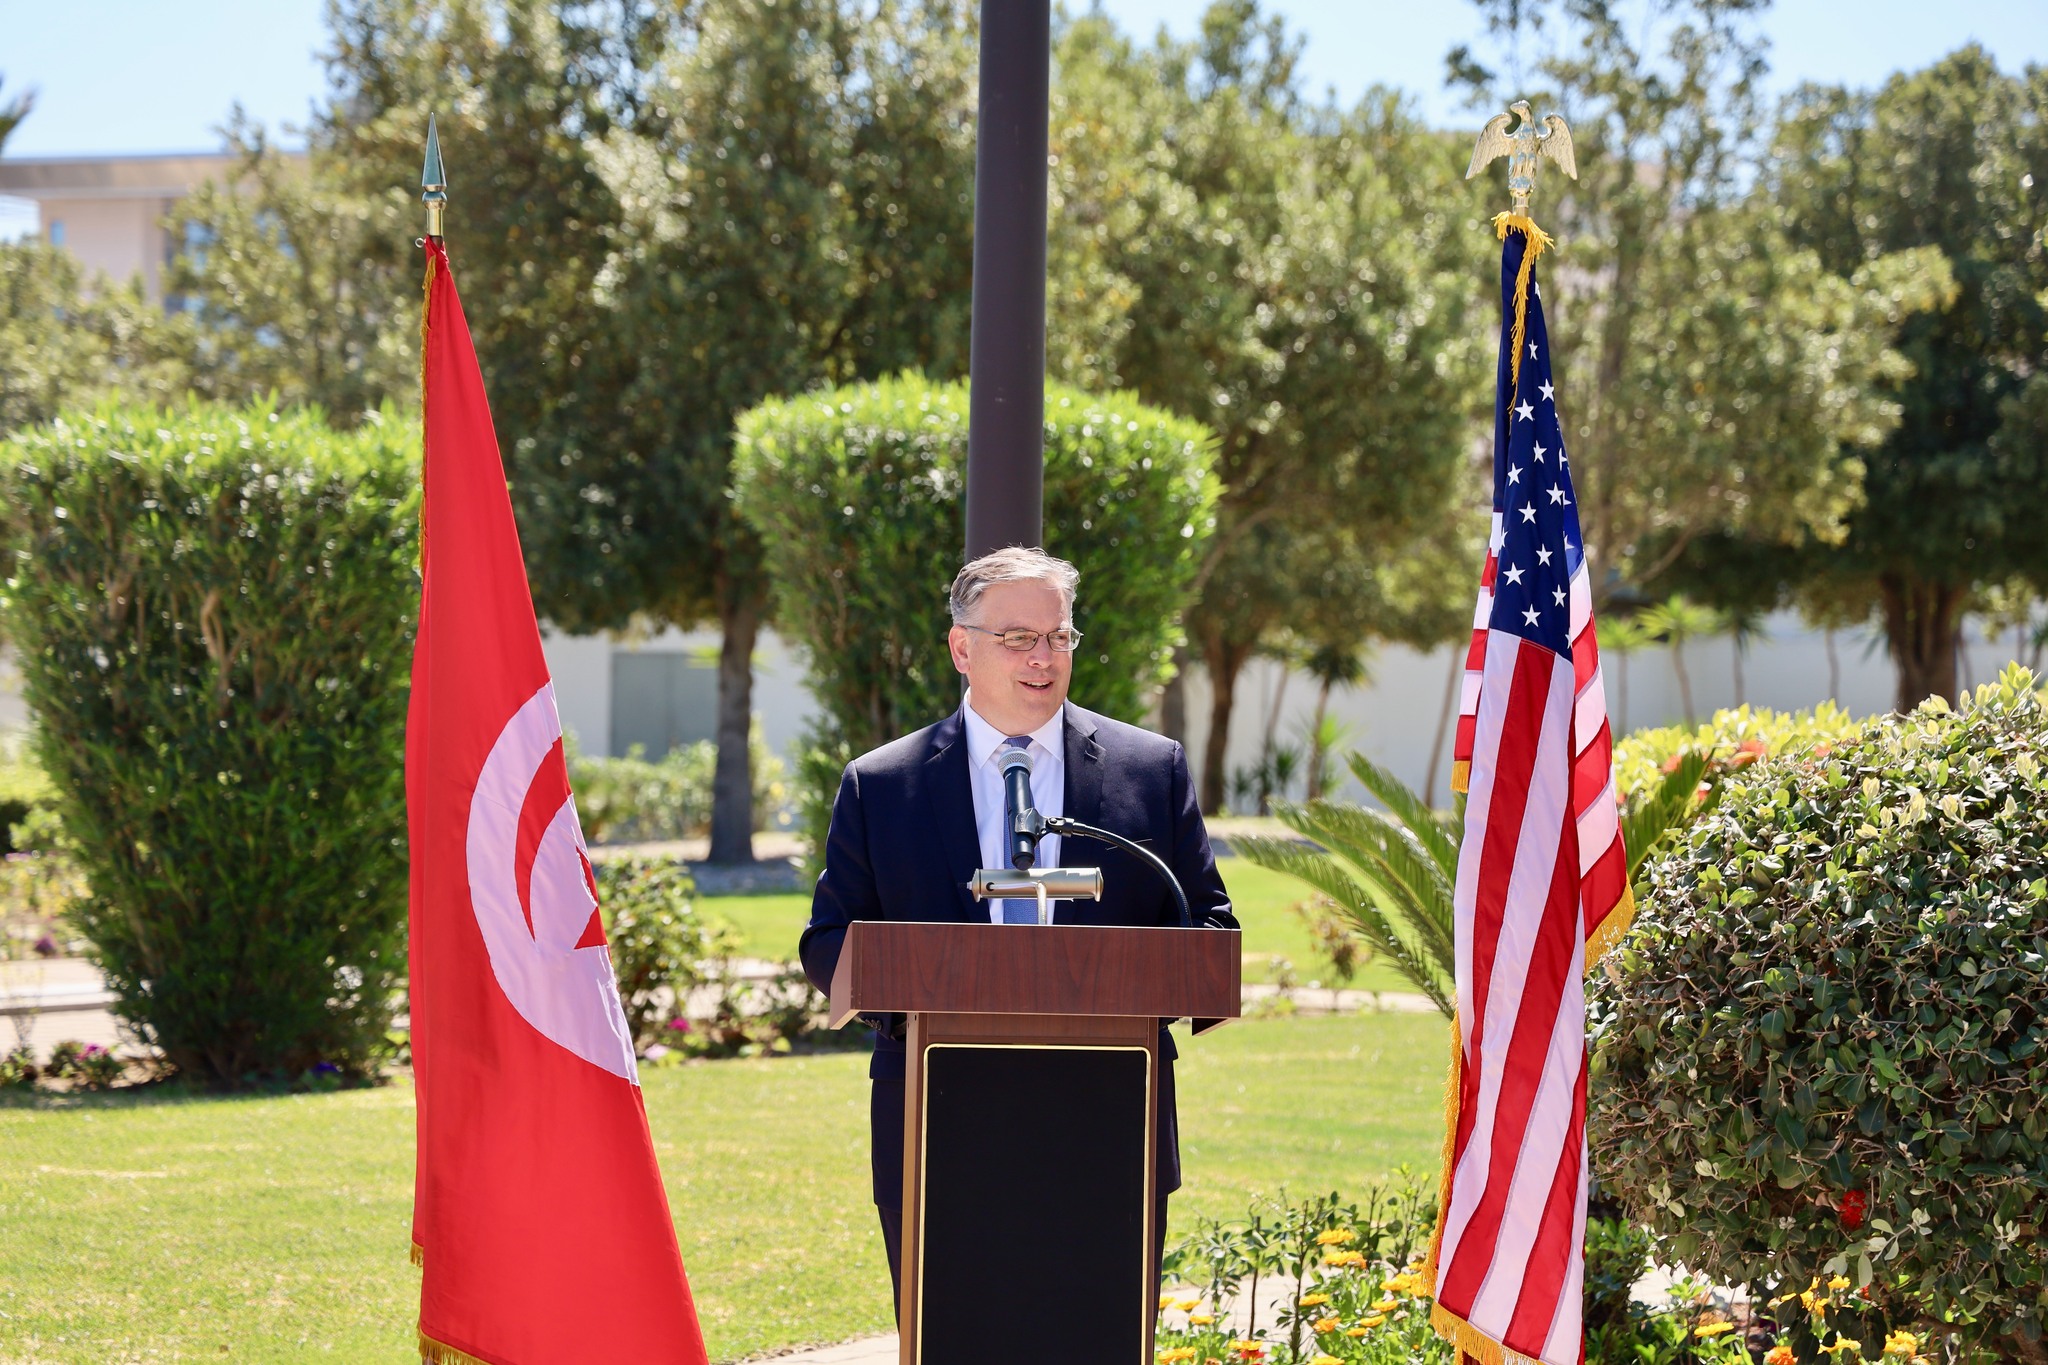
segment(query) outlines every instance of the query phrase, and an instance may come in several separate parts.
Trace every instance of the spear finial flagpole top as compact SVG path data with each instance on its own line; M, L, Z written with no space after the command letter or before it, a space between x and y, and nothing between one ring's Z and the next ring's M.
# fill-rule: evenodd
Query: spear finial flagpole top
M446 201L446 179L438 139L435 117L430 112L422 177L422 200L426 207L428 217L427 236L435 240L442 239Z

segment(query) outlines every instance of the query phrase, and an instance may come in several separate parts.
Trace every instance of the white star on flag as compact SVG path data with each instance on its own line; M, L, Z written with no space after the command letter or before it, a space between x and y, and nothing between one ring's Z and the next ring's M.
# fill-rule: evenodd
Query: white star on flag
M1525 609L1524 618L1527 624L1536 625L1539 619L1537 610L1532 607Z
M1530 420L1533 416L1534 407L1524 402L1517 406L1515 410L1517 417L1522 420Z
M1507 582L1511 584L1519 584L1525 572L1518 567L1510 566L1503 575Z

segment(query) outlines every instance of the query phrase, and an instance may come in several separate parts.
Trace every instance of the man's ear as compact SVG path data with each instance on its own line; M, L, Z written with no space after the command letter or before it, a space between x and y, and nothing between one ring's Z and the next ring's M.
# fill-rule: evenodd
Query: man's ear
M956 625L949 628L948 642L950 655L957 672L963 675L968 673L968 653L969 639L968 632L960 626Z

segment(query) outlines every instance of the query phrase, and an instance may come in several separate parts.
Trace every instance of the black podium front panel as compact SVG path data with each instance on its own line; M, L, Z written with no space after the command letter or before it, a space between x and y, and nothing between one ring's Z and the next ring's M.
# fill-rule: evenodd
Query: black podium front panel
M916 1329L921 1365L1146 1365L1156 1286L1147 1282L1151 1243L1149 1051L1141 1047L1065 1047L934 1043L926 1049L919 1212L923 1233Z

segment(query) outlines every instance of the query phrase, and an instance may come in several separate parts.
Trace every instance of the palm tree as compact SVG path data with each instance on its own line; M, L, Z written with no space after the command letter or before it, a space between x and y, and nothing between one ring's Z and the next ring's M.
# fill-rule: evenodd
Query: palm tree
M33 109L37 91L31 88L10 101L0 103L0 149L2 149L12 133ZM4 84L4 76L0 76L0 84Z
M1318 684L1319 690L1312 721L1306 733L1308 741L1307 798L1313 800L1322 797L1328 756L1345 738L1344 727L1327 723L1327 707L1332 690L1338 686L1354 686L1367 679L1366 647L1357 643L1337 644L1325 643L1311 648L1302 659L1301 666Z
M1354 776L1386 809L1339 801L1275 802L1273 811L1300 839L1234 836L1233 847L1253 864L1294 875L1328 897L1360 936L1449 1018L1454 1012L1455 981L1454 896L1464 819L1464 797L1448 812L1433 809L1391 773L1358 754L1347 758ZM1672 832L1710 809L1719 797L1719 774L1710 771L1708 753L1683 753L1656 788L1629 793L1621 821L1632 886L1649 854Z
M1654 637L1670 646L1681 694L1682 706L1687 724L1695 723L1696 715L1683 651L1686 640L1715 633L1726 624L1719 612L1674 595L1665 602L1644 611L1639 618L1644 628Z

